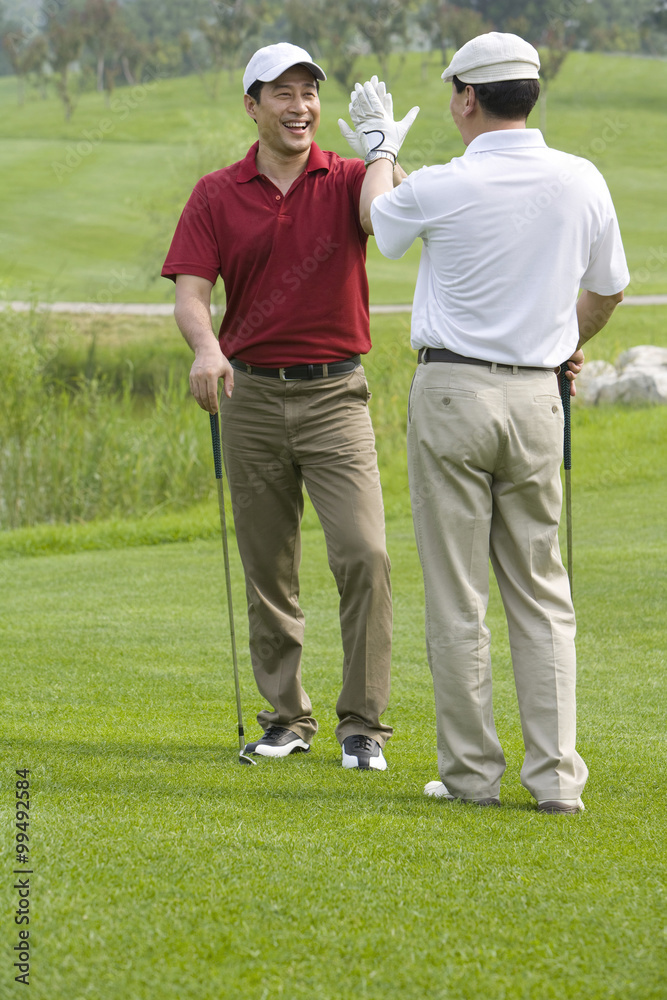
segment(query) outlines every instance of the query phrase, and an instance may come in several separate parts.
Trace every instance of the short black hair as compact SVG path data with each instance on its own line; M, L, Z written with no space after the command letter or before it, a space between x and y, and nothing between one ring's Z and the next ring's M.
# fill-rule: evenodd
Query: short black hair
M264 81L256 80L248 89L246 92L258 105L260 102L261 91L265 84ZM317 78L313 77L314 78L317 91L319 94L319 86L320 82Z
M539 80L533 79L512 80L488 83L466 84L455 75L453 81L458 93L463 92L466 86L472 86L483 111L489 116L507 120L526 120L539 98L540 88Z

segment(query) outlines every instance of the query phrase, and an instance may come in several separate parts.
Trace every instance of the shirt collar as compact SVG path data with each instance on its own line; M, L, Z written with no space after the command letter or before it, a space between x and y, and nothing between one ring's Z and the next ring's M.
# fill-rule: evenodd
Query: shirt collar
M251 147L245 157L240 163L238 174L236 179L238 183L243 183L251 180L260 175L256 165L256 156L259 145L258 140ZM308 173L320 169L329 170L330 165L328 159L323 151L313 142L311 146L308 162L304 172Z
M479 135L469 143L464 154L498 150L506 150L533 147L546 147L546 143L540 129L507 129L485 132Z

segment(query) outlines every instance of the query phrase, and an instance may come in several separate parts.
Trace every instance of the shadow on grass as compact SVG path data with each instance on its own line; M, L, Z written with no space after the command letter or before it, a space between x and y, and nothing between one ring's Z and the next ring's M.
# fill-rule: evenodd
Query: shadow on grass
M487 808L460 801L429 800L423 793L424 777L415 769L394 764L385 772L342 769L338 754L323 756L301 754L282 759L257 759L257 767L242 766L238 761L238 747L216 743L191 743L164 740L154 743L109 741L83 742L22 738L10 739L0 739L0 747L34 772L41 765L49 770L64 766L75 787L78 773L87 784L91 775L71 767L72 758L99 764L99 772L94 775L96 789L101 792L136 794L138 783L153 796L181 795L179 782L169 767L188 768L184 791L191 793L195 780L201 792L213 798L235 798L241 785L264 798L285 803L311 800L345 809L345 803L367 812L390 810L398 814L427 810L444 810L443 817L459 810L496 817L505 810L535 812L534 802L503 798L501 808ZM141 770L148 763L163 766L164 780L156 780L156 773ZM104 763L126 765L121 775L104 773ZM406 790L404 786L407 779L415 790ZM266 785L272 776L277 785Z

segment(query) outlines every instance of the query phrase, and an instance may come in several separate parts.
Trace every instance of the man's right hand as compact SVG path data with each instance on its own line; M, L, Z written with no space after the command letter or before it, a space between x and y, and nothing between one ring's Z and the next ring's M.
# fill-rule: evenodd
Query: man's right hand
M199 406L210 413L216 413L218 409L218 382L222 377L225 395L231 398L234 382L234 370L228 360L222 353L216 343L216 348L209 349L205 348L197 351L190 373L189 381L191 391Z
M212 328L210 302L213 284L205 278L180 273L176 278L176 294L175 319L185 339L196 355L190 374L190 386L192 393L200 407L210 413L218 412L218 382L221 377L224 381L224 393L231 398L234 382L234 370L220 348L218 339Z

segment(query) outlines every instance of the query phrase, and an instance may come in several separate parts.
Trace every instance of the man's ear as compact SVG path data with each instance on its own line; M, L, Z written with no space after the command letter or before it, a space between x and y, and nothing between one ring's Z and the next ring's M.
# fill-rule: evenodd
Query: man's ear
M244 96L244 105L247 113L252 119L256 121L255 109L256 105L256 102L250 95L246 94Z
M466 117L473 113L477 105L476 93L473 87L467 84L465 95L465 103L461 114Z

